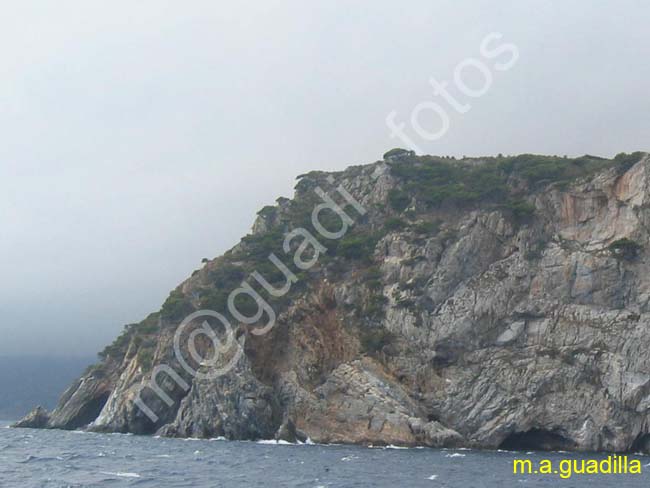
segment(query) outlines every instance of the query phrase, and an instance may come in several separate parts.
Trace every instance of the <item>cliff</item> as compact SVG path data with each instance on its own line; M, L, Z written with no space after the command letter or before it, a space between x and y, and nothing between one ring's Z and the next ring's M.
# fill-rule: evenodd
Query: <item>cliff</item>
M295 196L260 211L251 234L222 256L208 262L171 293L161 310L130 326L64 394L52 414L40 410L18 425L198 437L311 439L316 442L627 451L650 451L650 277L648 239L650 228L650 156L637 152L610 160L589 156L574 159L528 155L457 160L408 154L335 173L315 172L299 177ZM231 330L207 318L219 341L194 326L181 333L178 327L191 312L205 309L220 312L233 325ZM323 193L338 203L349 220L330 209L317 213L328 238L312 223L312 211L324 202ZM229 313L229 296L246 281L258 295L242 293L231 299L240 315ZM302 227L318 240L309 244L304 234L286 235ZM287 267L268 261L271 252ZM181 349L173 349L175 334Z

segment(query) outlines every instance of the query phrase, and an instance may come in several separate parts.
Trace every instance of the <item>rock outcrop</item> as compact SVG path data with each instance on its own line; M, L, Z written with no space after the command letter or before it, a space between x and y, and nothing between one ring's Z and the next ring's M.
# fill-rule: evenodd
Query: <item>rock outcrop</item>
M334 173L316 172L301 176L294 197L262 210L250 234L225 255L210 261L176 289L158 313L126 328L124 334L103 352L102 360L71 386L51 415L39 409L16 425L195 437L260 438L345 443L627 451L650 450L650 156L641 152L609 160L588 156L576 159L525 156L462 161L405 154L393 159ZM286 294L263 295L277 319L268 331L269 312L260 310L257 324L244 323L259 310L254 302L236 301L241 317L228 316L233 332L220 338L229 350L214 364L196 360L188 370L174 350L174 336L186 315L205 308L227 314L228 295L246 280L259 294L287 287ZM318 214L329 235L324 239L311 224L312 210L324 202L317 189L325 191L354 222L341 237L331 237L343 228L340 215L330 210ZM286 245L287 232L306 227L326 249L295 249L301 237ZM217 357L210 341L193 336L200 358ZM283 271L267 261L271 252L288 267ZM300 268L294 257L299 252L314 265ZM153 420L136 404L139 397L156 416ZM268 280L263 283L250 277L255 270ZM160 391L150 388L152 373Z
M13 425L13 427L20 428L43 428L47 427L50 420L49 414L46 409L41 406L37 406L34 410L21 420Z

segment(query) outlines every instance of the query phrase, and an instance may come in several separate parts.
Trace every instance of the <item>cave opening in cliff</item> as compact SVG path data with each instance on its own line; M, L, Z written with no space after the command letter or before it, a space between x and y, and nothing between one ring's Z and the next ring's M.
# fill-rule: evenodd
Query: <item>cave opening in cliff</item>
M517 451L522 450L544 451L563 450L573 448L574 442L558 433L542 429L532 429L524 432L515 432L509 435L498 447L501 449Z
M76 416L72 419L65 428L74 429L86 426L96 420L107 402L111 392L105 392L89 401L81 408Z

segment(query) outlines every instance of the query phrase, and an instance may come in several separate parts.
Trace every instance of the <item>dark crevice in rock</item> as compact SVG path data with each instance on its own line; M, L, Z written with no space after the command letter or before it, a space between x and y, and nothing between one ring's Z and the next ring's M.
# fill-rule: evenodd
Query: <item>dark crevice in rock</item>
M432 360L433 367L441 368L446 367L454 363L456 363L464 351L464 345L458 340L446 338L437 343L434 350L435 354Z
M650 433L640 433L635 440L630 448L630 452L636 453L641 452L646 454L650 454Z
M525 432L515 432L511 434L503 440L499 447L501 449L519 451L526 450L550 451L571 449L576 446L573 441L555 432L541 429L532 429Z

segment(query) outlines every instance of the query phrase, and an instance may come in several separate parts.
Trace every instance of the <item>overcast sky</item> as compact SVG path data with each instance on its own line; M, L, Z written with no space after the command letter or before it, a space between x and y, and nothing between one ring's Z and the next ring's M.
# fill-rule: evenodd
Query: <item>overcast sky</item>
M116 336L125 323L138 321L160 306L170 290L199 266L201 258L218 256L248 231L258 209L281 196L291 196L295 175L314 169L334 170L379 159L388 148L405 145L392 138L384 120L392 111L424 152L433 154L474 155L529 152L577 155L587 153L611 156L618 152L649 149L650 3L641 1L341 1L162 1L3 1L0 11L0 269L0 354L93 354ZM449 129L436 141L419 140L408 122L416 105L435 101L449 114ZM481 97L467 98L454 83L454 67L470 57L485 62L493 82ZM507 53L488 61L481 55L481 41L493 31L503 34L491 47L513 43L520 55L510 70L497 71L494 62L509 60ZM432 92L431 78L449 82L449 93L472 109L461 115ZM467 84L475 89L482 84L476 70L467 69ZM422 115L423 125L433 131L436 120Z

